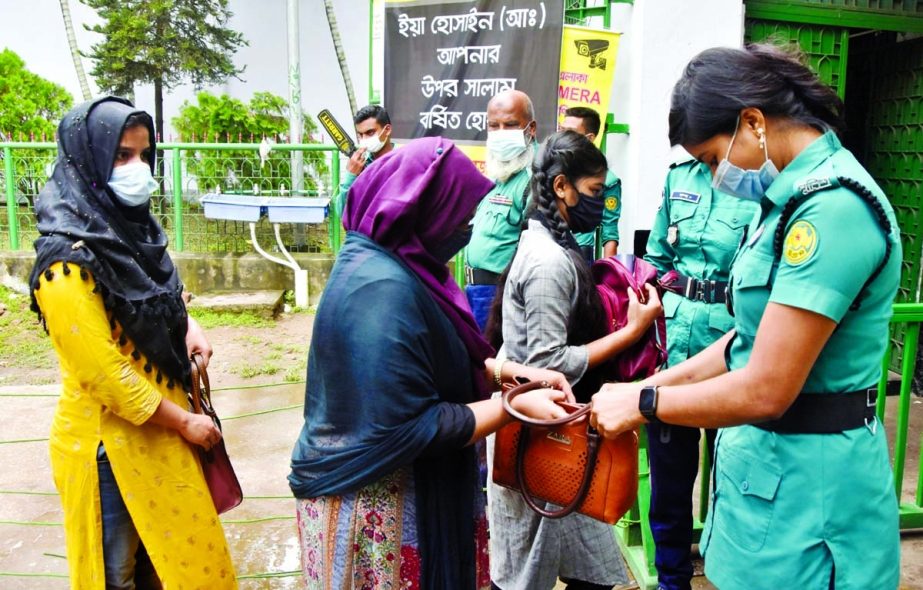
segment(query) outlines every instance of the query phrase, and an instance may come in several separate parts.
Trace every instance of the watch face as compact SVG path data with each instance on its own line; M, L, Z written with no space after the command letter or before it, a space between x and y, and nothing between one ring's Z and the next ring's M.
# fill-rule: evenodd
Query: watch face
M651 418L656 414L657 398L657 388L654 386L646 386L642 388L639 400L639 412L646 418Z

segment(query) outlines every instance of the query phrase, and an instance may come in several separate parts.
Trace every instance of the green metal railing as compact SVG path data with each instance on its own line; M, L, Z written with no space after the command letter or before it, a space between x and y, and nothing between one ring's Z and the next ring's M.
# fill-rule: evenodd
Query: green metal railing
M171 250L179 252L248 252L251 248L247 223L205 219L199 201L201 195L218 190L227 194L336 196L340 180L340 153L335 146L319 144L273 144L268 154L260 155L258 143L177 143L157 144L163 160L162 190L152 201L152 210L170 237ZM0 249L26 250L36 236L33 203L47 179L57 154L56 144L52 142L0 142L0 152L3 162L0 184L4 187L6 215L0 217ZM340 221L331 207L327 223L305 226L303 231L290 226L282 228L283 241L301 251L328 252L340 243ZM305 163L304 190L291 191L290 157L293 152L300 152ZM274 242L269 224L260 224L258 238L267 243Z
M923 303L895 303L891 320L892 331L904 332L903 342L896 347L892 341L884 354L882 378L878 385L877 412L879 420L883 425L887 400L888 367L896 348L901 368L900 392L898 397L893 436L893 467L895 491L900 507L900 529L905 530L923 528L923 452L918 458L918 474L912 499L905 498L902 492L906 465L908 458L909 417L912 393L911 388L918 351L920 325L923 321ZM617 540L631 570L642 590L657 588L657 575L654 563L654 543L648 516L651 490L646 433L642 428L639 452L639 478L637 502L615 528ZM695 541L699 538L708 509L710 467L707 454L702 448L702 466L699 473L700 489L700 503L695 525Z

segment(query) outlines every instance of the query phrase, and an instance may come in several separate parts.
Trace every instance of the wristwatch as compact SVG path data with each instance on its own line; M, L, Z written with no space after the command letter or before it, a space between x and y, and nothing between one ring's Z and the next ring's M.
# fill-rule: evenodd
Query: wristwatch
M644 385L641 390L639 400L639 410L642 415L648 422L653 423L659 422L656 414L658 402L658 394L659 386L653 385Z

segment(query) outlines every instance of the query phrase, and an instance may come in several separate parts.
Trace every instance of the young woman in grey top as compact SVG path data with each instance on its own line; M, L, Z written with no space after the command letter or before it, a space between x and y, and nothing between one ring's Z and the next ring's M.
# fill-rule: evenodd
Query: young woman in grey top
M588 267L571 233L585 231L597 226L603 211L602 191L607 168L605 156L583 135L567 131L554 134L544 142L533 163L532 192L526 229L522 233L516 255L502 278L487 332L496 346L502 345L501 358L562 372L570 381L579 400L586 391L586 399L599 388L600 380L592 370L615 356L639 339L662 310L656 291L648 286L646 303L641 303L631 292L627 327L609 335L600 302ZM577 514L558 519L545 519L530 510L518 493L490 483L491 575L495 587L504 590L551 590L559 577L568 583L568 590L603 589L628 580L610 526Z

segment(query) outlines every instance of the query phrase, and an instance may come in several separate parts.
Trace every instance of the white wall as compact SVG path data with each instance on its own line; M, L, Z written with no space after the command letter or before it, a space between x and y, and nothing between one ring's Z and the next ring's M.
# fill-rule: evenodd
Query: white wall
M740 46L743 34L743 5L741 0L638 0L632 5L616 5L610 27L624 33L620 46L611 110L617 122L627 122L630 126L630 135L609 135L607 148L610 164L623 181L623 200L620 227L620 252L632 252L635 229L649 229L660 202L664 180L669 164L687 156L681 148L671 149L668 140L668 114L672 88L689 59L706 48L717 46Z

